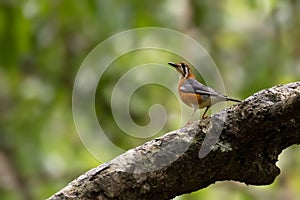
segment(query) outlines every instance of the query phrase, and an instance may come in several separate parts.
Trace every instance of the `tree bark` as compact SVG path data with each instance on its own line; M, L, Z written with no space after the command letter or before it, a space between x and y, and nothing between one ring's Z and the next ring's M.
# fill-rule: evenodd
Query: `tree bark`
M73 199L156 199L170 199L176 196L204 188L217 181L233 180L253 185L264 185L271 184L281 171L275 164L282 150L294 144L299 144L300 140L300 82L281 85L260 91L241 102L207 118L192 123L178 130L173 131L140 146L130 150L110 161L90 170L73 181L60 191L48 199L52 200Z

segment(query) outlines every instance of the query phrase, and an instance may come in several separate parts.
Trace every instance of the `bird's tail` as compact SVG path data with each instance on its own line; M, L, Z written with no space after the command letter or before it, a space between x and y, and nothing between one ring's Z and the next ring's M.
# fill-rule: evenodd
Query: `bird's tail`
M240 102L242 101L239 100L226 97L226 101Z

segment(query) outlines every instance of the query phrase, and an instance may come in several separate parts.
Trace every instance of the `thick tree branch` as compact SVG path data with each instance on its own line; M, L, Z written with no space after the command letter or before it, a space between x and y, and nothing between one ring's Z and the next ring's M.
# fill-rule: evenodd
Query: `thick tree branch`
M224 110L208 118L196 122L146 143L119 156L111 161L89 171L73 181L66 187L48 199L54 200L67 199L161 199L169 199L181 194L187 193L204 188L217 181L232 180L254 185L262 185L271 184L281 171L275 164L282 150L294 144L300 144L300 82L277 86L263 90L251 96L242 102Z

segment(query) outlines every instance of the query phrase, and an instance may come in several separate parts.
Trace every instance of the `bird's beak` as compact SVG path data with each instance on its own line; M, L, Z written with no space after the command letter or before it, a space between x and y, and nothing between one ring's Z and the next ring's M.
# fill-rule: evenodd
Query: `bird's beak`
M172 62L168 62L168 64L176 68L179 66L177 64Z

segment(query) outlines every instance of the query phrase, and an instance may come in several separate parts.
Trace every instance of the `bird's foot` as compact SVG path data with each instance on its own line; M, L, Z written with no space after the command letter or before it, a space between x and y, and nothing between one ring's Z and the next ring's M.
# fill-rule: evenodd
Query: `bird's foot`
M192 121L188 121L184 126L186 126L192 123Z
M202 116L201 120L208 118L210 116Z

